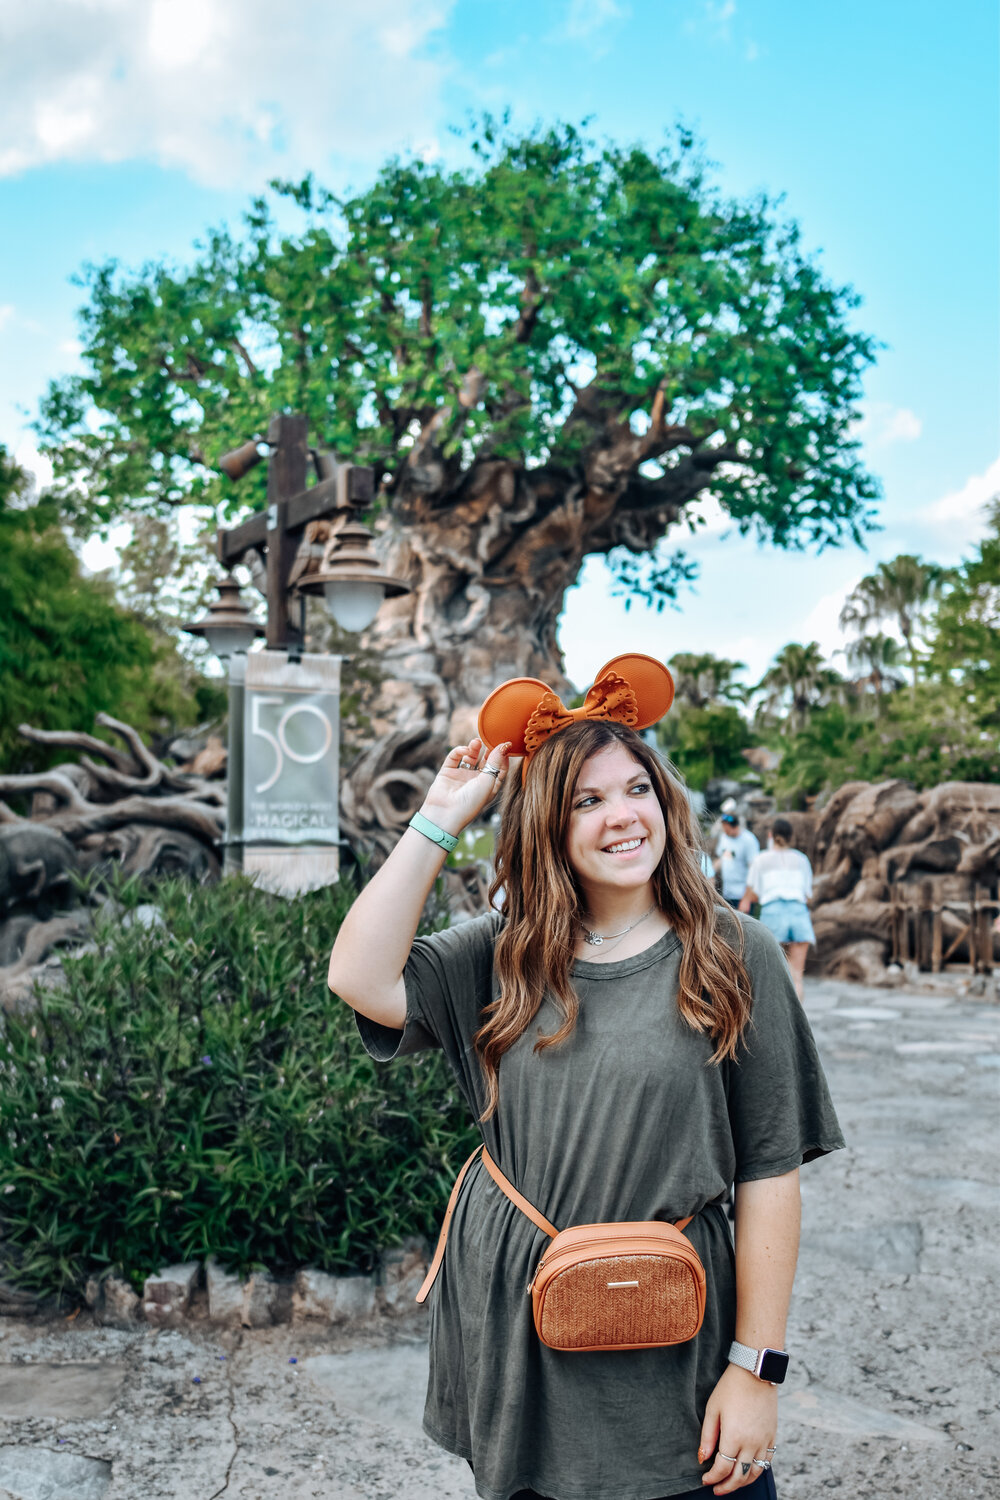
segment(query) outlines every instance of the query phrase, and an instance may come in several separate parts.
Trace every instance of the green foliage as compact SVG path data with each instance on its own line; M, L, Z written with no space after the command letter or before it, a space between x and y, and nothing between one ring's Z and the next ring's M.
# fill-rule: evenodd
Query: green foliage
M747 691L735 681L736 675L745 669L745 663L717 657L710 653L700 653L676 653L668 662L674 681L677 701L698 709L713 703L743 701Z
M139 1279L163 1264L214 1255L243 1272L262 1263L279 1270L308 1263L333 1271L368 1268L376 1250L413 1233L432 1234L449 1191L451 1173L476 1138L469 1115L438 1053L380 1071L363 1053L349 1009L329 993L325 980L329 950L352 894L337 886L283 903L238 879L213 887L165 884L156 893L163 920L147 927L132 915L142 893L132 882L98 915L95 951L66 960L67 988L43 993L33 1015L7 1017L0 1047L0 1233L21 1284L48 1292L80 1286L88 1270L119 1265Z
M0 615L0 764L6 772L40 768L66 752L48 752L21 739L16 728L22 721L46 730L90 728L98 710L125 719L144 732L205 720L224 706L224 695L192 668L179 662L172 641L145 628L135 614L116 606L109 583L85 576L58 523L58 508L50 496L33 503L26 491L26 478L0 446L0 595L5 603Z
M890 561L880 563L873 573L863 578L847 598L839 620L844 628L854 627L863 635L873 625L889 621L895 625L906 643L914 684L919 674L919 655L916 638L928 611L950 580L949 570L910 554L900 554Z
M872 696L876 715L881 715L884 694L902 686L904 682L898 671L902 658L902 650L898 640L881 632L859 635L845 647L845 655L848 666L863 674L853 682L853 687L862 698L870 691Z
M716 703L697 708L682 704L657 725L658 742L692 788L702 789L709 780L746 773L748 769L743 750L758 742L744 716L731 704Z
M376 466L392 499L418 432L433 418L454 485L477 459L550 466L563 485L571 483L583 453L631 431L638 446L632 485L650 512L674 494L676 459L687 448L691 496L706 484L739 526L789 546L861 537L878 487L861 466L851 428L874 341L851 328L856 296L826 281L767 198L729 203L714 188L689 134L653 153L638 146L598 145L567 124L517 136L486 119L470 141L473 165L456 171L414 160L389 160L366 191L342 200L312 184L275 184L286 219L292 203L303 213L299 232L281 232L265 199L253 203L241 237L213 231L188 266L151 265L130 273L111 263L86 270L88 302L81 315L83 374L55 383L43 403L38 430L54 461L63 504L81 525L103 525L144 507L167 511L188 500L234 508L234 492L211 470L221 452L264 427L273 411L304 411L319 444ZM637 581L655 593L683 582L684 562ZM259 468L239 487L239 504L264 504L264 472ZM658 401L664 438L637 453Z
M804 727L813 711L836 695L842 683L841 675L825 664L820 646L816 641L805 645L790 642L778 653L756 689L763 694L760 716L764 723L786 719L788 728L794 732Z
M995 499L989 511L989 532L970 559L952 573L951 584L936 613L927 671L964 688L969 712L985 732L1000 733L1000 499Z
M25 476L0 452L0 588L5 604L0 614L0 763L9 769L38 754L17 736L17 725L25 720L45 729L89 727L98 708L115 713L134 696L137 678L152 665L152 644L140 625L117 608L107 587L82 577L75 556L58 527L51 503L29 504L25 494Z
M985 733L974 717L962 691L953 684L919 684L914 691L890 696L878 721L840 701L813 710L802 728L782 741L782 759L774 780L774 790L783 806L804 806L804 798L853 779L880 780L902 777L922 790L950 780L996 781L1000 776L1000 753L995 732Z

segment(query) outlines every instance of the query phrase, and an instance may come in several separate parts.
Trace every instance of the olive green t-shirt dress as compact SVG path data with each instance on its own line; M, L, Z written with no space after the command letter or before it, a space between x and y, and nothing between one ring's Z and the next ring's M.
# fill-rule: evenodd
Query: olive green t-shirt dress
M697 1453L706 1401L725 1368L735 1321L734 1255L723 1202L731 1184L781 1175L844 1145L808 1024L781 950L768 931L751 918L739 918L745 931L745 960L753 985L753 1017L737 1062L709 1063L713 1044L682 1021L676 1003L681 942L669 932L637 956L615 962L574 964L573 982L581 1004L577 1025L567 1042L535 1054L536 1036L559 1029L561 1013L546 999L531 1027L501 1059L498 1112L480 1128L489 1151L521 1192L559 1229L578 1223L695 1217L687 1231L707 1270L707 1305L702 1330L687 1344L644 1351L569 1353L552 1350L537 1340L526 1286L548 1239L506 1198L477 1159L461 1188L443 1266L430 1296L430 1370L424 1428L443 1448L471 1460L482 1500L505 1500L523 1487L560 1500L648 1500L700 1488ZM476 1117L486 1098L472 1039L495 992L492 949L503 917L491 913L415 942L404 973L408 1016L402 1033L357 1016L368 1052L381 1061L429 1047L442 1048Z

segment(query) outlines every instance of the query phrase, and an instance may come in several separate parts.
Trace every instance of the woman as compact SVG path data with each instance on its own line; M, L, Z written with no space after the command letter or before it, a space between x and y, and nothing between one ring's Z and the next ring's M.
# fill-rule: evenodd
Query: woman
M807 904L812 894L812 869L806 855L791 847L795 833L789 820L779 817L774 820L771 830L771 848L756 857L748 871L746 891L740 905L740 911L749 912L754 902L760 905L760 920L781 944L787 957L796 993L801 1003L803 999L803 979L809 945L816 941Z
M797 1249L799 1164L843 1145L808 1028L777 946L764 930L721 907L698 862L696 834L685 794L636 731L662 716L673 697L669 673L650 658L630 655L602 669L582 708L568 712L540 681L517 679L492 693L480 714L480 737L449 752L411 828L347 915L331 956L330 987L355 1008L364 1045L379 1059L441 1045L480 1124L488 1150L522 1194L556 1225L694 1216L686 1232L707 1270L708 1294L702 1330L688 1343L639 1351L568 1353L548 1348L536 1336L526 1287L546 1240L475 1160L458 1196L445 1257L431 1297L431 1363L424 1429L442 1446L469 1459L483 1500L541 1495L559 1500L644 1500L706 1493L772 1497L778 1390L749 1370L755 1351L781 1351ZM494 889L504 888L504 908L427 938L413 938L422 908L444 861L444 850L505 782ZM735 1257L722 1203L736 1180ZM777 1354L767 1372L781 1378Z

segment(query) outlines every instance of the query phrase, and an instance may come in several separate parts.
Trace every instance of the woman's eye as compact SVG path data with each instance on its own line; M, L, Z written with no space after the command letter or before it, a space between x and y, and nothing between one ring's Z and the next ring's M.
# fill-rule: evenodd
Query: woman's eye
M635 784L632 789L633 792L639 794L647 794L650 790L650 784L646 782Z
M577 809L580 810L595 802L597 800L594 796L589 796L579 801L576 805Z

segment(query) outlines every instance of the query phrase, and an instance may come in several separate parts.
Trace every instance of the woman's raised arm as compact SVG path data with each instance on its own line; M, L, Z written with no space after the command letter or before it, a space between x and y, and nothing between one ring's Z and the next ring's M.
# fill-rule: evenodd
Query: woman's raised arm
M403 1028L406 1014L405 991L402 976L425 902L446 859L447 850L410 826L386 861L360 894L344 920L333 947L328 972L329 988L354 1009L385 1026ZM446 758L424 800L420 813L428 822L448 835L457 836L486 806L508 770L507 744L495 746L482 766L476 769L483 747L478 738L468 744L454 747Z

